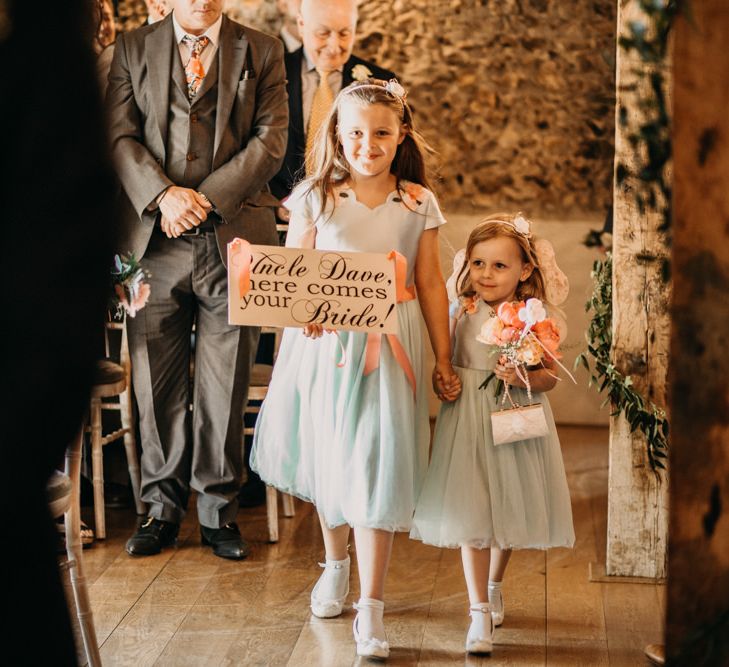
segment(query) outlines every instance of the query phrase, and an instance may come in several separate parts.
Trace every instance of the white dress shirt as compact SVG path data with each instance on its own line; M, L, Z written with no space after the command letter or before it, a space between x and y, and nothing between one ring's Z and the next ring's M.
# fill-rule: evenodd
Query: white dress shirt
M181 42L184 37L188 36L194 39L203 36L209 37L210 42L200 54L200 60L204 70L207 74L217 52L219 44L219 35L222 22L222 14L203 34L198 36L187 33L185 31L176 20L175 14L173 11L172 18L176 43L178 44L179 51L183 68L188 62L191 55L189 46Z

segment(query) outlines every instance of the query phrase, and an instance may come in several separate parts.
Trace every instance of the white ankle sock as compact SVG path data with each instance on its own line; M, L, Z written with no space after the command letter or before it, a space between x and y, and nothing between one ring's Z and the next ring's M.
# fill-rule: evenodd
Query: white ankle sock
M366 598L360 598L356 606L358 612L357 619L357 631L361 639L375 638L382 641L386 641L386 636L383 622L384 604L381 600Z
M333 560L327 559L323 565L324 569L317 585L317 598L324 600L329 600L338 599L346 596L348 588L350 561L350 557L348 556L342 560Z
M488 585L488 599L492 612L499 614L503 612L502 581L493 581L489 580Z

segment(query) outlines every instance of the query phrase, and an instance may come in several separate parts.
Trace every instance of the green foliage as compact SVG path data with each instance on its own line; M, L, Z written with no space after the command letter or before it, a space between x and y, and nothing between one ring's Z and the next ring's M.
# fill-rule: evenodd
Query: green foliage
M664 468L667 456L669 425L664 411L645 399L634 387L631 376L624 376L612 361L612 257L608 252L606 260L594 262L592 274L594 285L593 293L585 308L593 313L586 336L588 343L587 351L579 355L575 361L575 367L583 365L590 374L590 385L596 386L599 392L606 392L605 404L610 403L613 417L623 413L630 426L631 432L641 431L646 438L648 460L655 473ZM590 363L590 355L593 359L594 369Z
M124 311L129 312L129 305L138 301L141 289L144 284L145 273L140 263L132 252L127 255L115 255L110 273L110 291L108 309L113 320L123 321ZM143 305L137 305L137 309L143 307Z

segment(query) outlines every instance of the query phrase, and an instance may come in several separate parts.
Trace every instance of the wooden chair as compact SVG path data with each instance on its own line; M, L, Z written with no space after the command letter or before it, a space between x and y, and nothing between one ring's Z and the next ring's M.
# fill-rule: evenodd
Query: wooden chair
M111 352L108 331L120 331L120 342L119 363L124 370L126 385L124 391L120 394L118 403L102 403L102 410L118 410L120 415L128 466L137 515L146 515L146 505L141 500L141 476L137 453L136 428L136 408L132 392L131 362L126 327L124 322L111 321L106 323L107 334L106 339L106 357L111 358Z
M258 414L260 410L259 405L251 405L252 401L260 402L265 399L273 370L273 366L268 364L254 364L251 373L248 394L248 401L244 411L244 419L246 414ZM267 486L266 492L267 519L270 542L277 542L279 538L278 521L278 492L273 486ZM293 517L295 513L293 498L288 494L282 494L283 513L285 517ZM276 328L262 327L261 334L273 334L275 338L274 347L274 363L277 354L280 341L281 330ZM252 436L254 432L254 427L244 427L244 436Z
M141 476L137 453L133 403L131 396L131 371L126 333L123 323L107 322L106 351L108 357L110 352L108 330L119 329L121 333L120 365L107 359L97 362L95 378L92 387L88 421L86 428L90 435L92 462L92 479L94 495L95 529L97 539L106 539L105 520L103 456L103 447L116 440L123 438L137 514L145 514L145 507L140 498ZM102 414L104 410L119 411L121 419L121 427L107 434L102 432ZM119 403L103 400L119 396Z
M71 483L66 487L68 496L65 502L60 498L56 498L53 504L64 513L67 560L60 566L68 572L71 590L66 592L70 611L77 621L87 662L92 667L100 666L101 662L83 565L83 552L81 538L80 497L80 472L84 430L82 426L78 435L66 450L65 473Z

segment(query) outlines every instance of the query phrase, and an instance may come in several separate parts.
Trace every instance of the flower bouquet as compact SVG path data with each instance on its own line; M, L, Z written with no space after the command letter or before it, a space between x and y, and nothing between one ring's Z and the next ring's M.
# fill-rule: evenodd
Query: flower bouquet
M124 313L132 317L145 306L149 298L151 290L149 284L145 282L145 273L139 262L132 253L128 255L115 255L111 275L112 294L110 301L110 310L115 320L121 320Z
M558 350L560 337L558 328L553 319L548 318L545 308L539 299L532 298L524 302L505 302L500 305L495 315L484 323L479 334L476 338L479 342L496 347L501 356L514 364L517 376L523 381L530 393L527 367L541 364L546 355L556 361L562 357ZM484 389L494 376L493 372L479 387ZM501 392L499 387L496 394Z
M508 397L512 407L493 412L491 416L494 444L502 444L544 436L549 432L542 403L531 404L532 396L527 367L542 364L546 356L560 364L558 360L561 356L558 351L560 337L556 323L548 317L543 304L539 299L532 298L524 302L507 302L500 305L495 315L485 322L476 338L479 342L495 347L497 352L513 364L518 378L524 382L530 405L518 406L510 396L508 383L504 388L502 406ZM492 372L480 386L483 390L495 376ZM497 384L496 396L500 394L503 384L500 379Z

